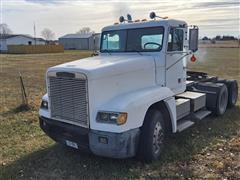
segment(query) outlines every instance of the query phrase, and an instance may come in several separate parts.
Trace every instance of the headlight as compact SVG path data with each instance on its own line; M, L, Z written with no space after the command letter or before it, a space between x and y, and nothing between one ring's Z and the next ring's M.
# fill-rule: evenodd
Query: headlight
M42 100L41 107L41 108L46 109L48 109L48 102L44 100Z
M127 113L117 112L98 112L97 117L97 121L105 123L111 123L119 125L125 124L127 120Z

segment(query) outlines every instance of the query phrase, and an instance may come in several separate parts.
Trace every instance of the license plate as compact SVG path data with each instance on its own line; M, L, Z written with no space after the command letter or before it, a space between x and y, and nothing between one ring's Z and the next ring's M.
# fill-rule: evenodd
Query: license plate
M78 147L77 143L67 140L65 141L67 146L77 149L78 149Z

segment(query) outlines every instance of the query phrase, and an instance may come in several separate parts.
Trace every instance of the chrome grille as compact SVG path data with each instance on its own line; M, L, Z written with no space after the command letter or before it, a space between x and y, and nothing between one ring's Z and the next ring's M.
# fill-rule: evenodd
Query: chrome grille
M71 123L80 125L84 127L88 127L88 108L87 85L87 81L86 79L82 79L67 77L49 77L49 94L50 102L51 116L54 118L69 122Z

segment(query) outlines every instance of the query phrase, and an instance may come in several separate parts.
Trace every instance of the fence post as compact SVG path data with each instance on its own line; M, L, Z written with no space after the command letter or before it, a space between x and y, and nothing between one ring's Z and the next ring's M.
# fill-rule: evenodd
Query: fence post
M21 88L22 100L22 105L24 105L28 106L28 102L27 95L25 90L25 86L24 85L22 76L20 72L19 71L20 84Z

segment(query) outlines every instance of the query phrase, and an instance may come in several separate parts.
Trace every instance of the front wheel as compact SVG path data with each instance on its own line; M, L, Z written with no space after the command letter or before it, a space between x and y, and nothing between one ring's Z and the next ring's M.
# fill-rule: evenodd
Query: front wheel
M165 136L164 129L164 122L163 117L160 111L156 110L149 110L146 115L143 126L142 126L141 130L140 143L139 148L139 152L138 154L140 159L145 160L143 161L150 162L159 159L159 158L164 146L164 140Z

